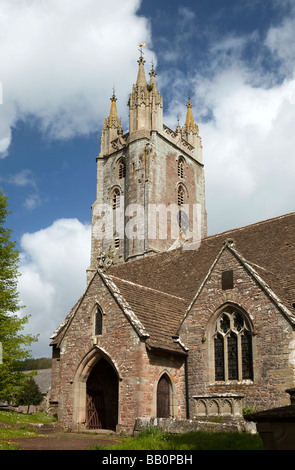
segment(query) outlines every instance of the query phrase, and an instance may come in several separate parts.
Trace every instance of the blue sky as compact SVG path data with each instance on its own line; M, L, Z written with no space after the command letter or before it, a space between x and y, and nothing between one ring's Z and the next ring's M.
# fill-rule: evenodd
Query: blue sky
M136 79L139 42L146 42L144 53L147 75L153 61L157 74L157 83L164 100L164 123L173 129L184 121L188 96L192 100L194 117L198 124L203 143L209 235L294 211L295 85L295 6L292 0L201 0L191 1L85 0L2 0L0 4L0 78L3 102L0 106L0 188L8 197L12 213L7 220L21 251L20 299L31 316L28 331L40 334L39 342L33 348L33 356L50 355L49 337L84 290L90 254L91 205L96 197L96 157L99 153L100 133L109 110L112 88L116 90L118 112L123 121L124 132L128 130L128 96Z

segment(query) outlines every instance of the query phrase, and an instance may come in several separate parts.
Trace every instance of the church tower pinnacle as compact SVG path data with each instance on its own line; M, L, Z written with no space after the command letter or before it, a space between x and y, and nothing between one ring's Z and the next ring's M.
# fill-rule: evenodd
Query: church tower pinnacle
M118 134L122 132L122 122L118 116L116 103L117 99L114 90L111 99L111 104L109 116L105 119L104 128L101 134L101 153L106 154L110 152L112 147L111 142L117 138Z
M197 142L199 133L199 129L197 124L195 122L193 117L192 108L191 102L189 97L187 104L187 109L186 120L184 125L182 129L182 134L183 138L196 148L198 144Z
M137 78L136 83L136 87L144 87L147 85L145 73L144 64L145 62L142 55L141 55L138 61L139 65Z
M138 61L139 66L136 83L133 86L129 101L129 130L130 138L135 139L140 135L149 134L151 130L161 130L162 126L162 121L163 103L161 95L157 90L155 76L155 72L153 68L150 74L150 82L148 85L146 78L144 66L145 62L142 55L141 55Z

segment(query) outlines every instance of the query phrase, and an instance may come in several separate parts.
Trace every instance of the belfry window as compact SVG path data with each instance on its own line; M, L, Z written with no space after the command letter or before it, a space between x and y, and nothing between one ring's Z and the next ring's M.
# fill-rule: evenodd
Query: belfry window
M118 179L120 179L125 178L126 174L126 168L125 161L122 159L120 159L117 165L117 173Z
M253 380L252 340L252 335L247 321L244 315L233 307L227 307L218 318L215 325L215 331L213 336L214 340L214 355L215 377L215 381L240 380Z
M178 160L178 177L180 178L184 178L184 161L183 157L179 157Z
M114 210L120 207L120 190L117 188L116 187L113 191L112 196L112 207Z
M178 206L181 207L184 205L184 189L182 185L179 185L178 190Z
M120 246L120 239L117 234L115 234L114 239L114 246L115 248L119 248Z

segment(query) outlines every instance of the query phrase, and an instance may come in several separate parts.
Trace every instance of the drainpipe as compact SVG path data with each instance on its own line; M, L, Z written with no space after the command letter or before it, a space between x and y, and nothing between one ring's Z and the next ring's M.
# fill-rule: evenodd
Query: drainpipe
M188 359L186 356L185 361L185 379L186 397L186 419L190 419L189 399L189 389L188 372Z

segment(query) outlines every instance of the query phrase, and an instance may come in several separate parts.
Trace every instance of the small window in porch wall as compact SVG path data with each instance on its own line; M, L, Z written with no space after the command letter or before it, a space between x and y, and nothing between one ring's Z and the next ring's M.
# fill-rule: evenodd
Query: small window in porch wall
M101 308L97 308L96 314L95 317L95 335L102 335L102 313L100 309Z

